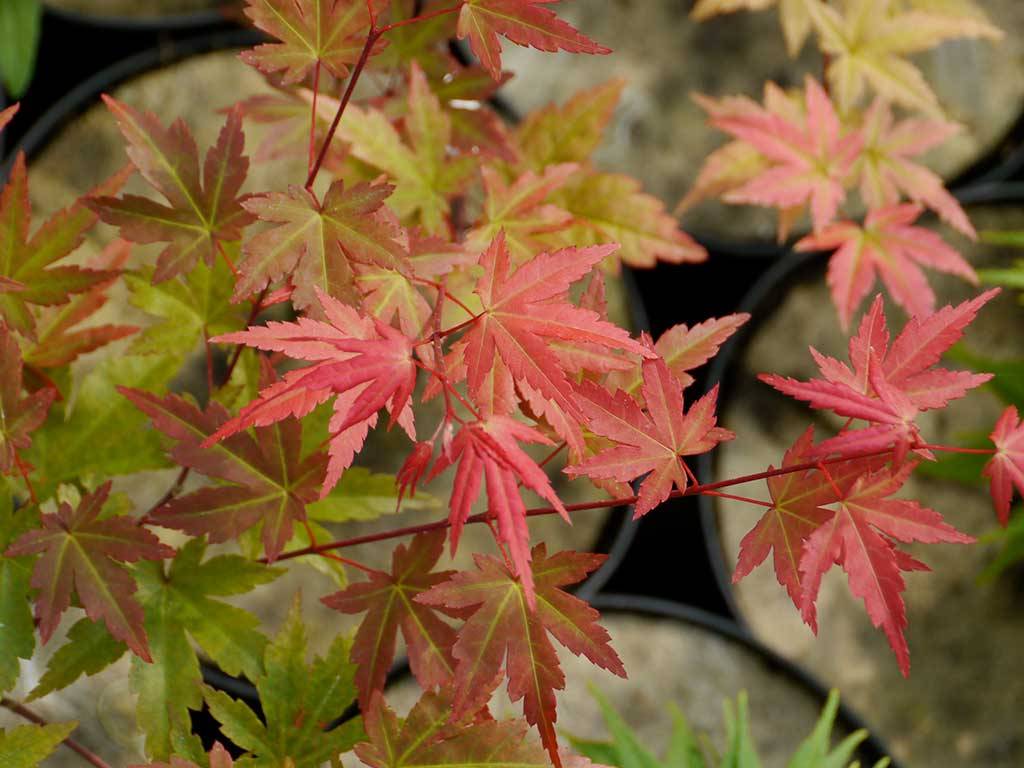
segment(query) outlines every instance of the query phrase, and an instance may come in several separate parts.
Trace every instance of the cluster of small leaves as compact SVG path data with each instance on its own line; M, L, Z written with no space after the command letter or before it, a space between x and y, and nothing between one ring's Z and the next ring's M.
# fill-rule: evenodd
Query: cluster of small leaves
M596 763L618 768L759 768L762 764L751 733L746 692L740 692L735 703L727 701L723 705L726 735L725 748L716 752L709 739L694 733L680 710L673 705L670 709L672 724L671 737L662 759L655 756L600 692L595 689L592 693L597 700L610 738L606 742L569 737L574 749ZM839 707L839 693L832 690L823 710L811 733L799 746L787 764L787 768L859 768L859 762L850 763L858 747L869 735L861 729L847 736L833 748L831 744L833 727ZM884 768L890 763L886 757L876 763L874 768Z
M608 52L557 17L549 0L461 0L452 5L395 0L248 0L246 13L272 40L241 55L267 77L267 93L229 108L213 146L201 152L190 127L106 97L132 165L32 231L26 159L19 155L0 198L0 690L17 686L19 663L55 637L63 638L29 700L57 691L131 653L131 684L151 766L228 768L233 761L220 746L206 754L191 729L190 714L206 705L248 765L312 768L351 750L373 767L587 765L558 744L556 694L566 686L557 645L620 677L626 674L595 609L566 590L602 565L602 555L553 551L530 539L529 517L597 508L564 504L545 468L566 448L563 470L645 515L671 496L704 492L685 461L735 436L716 421L717 391L692 396L693 375L748 318L738 314L636 338L609 318L606 281L623 267L700 261L707 255L633 178L597 170L591 162L623 86L616 81L505 127L485 101L503 80L500 39L549 51ZM956 307L921 313L890 346L879 304L851 343L851 366L818 355L824 379L808 383L768 378L779 389L866 424L815 445L809 432L769 476L773 503L743 555L748 569L782 543L799 557L780 566L780 578L810 623L821 573L838 562L907 667L900 571L923 568L893 541L967 541L929 509L890 498L928 450L914 421L986 379L934 367L991 294ZM853 163L857 145L820 88L809 83L803 108L778 92L773 109L729 103L721 118L756 143L775 131L813 149L815 163L781 148L773 168L746 189L754 197L778 187L826 220L835 215L842 188L823 162ZM253 615L224 601L274 581L281 567L319 567L338 583L326 605L363 618L351 641L341 634L311 663L299 608L271 640ZM416 488L451 475L448 519L341 541L328 526L432 504ZM255 122L266 131L256 162L289 157L307 162L304 181L249 192L245 131ZM354 463L382 419L409 439L405 463L395 477L375 475ZM382 692L401 639L425 695L403 721L388 707ZM998 504L1019 475L1018 422L1001 422L992 472ZM453 553L471 522L491 527L497 554L474 553L473 568L441 569L446 540ZM201 657L256 684L262 712L202 683ZM333 553L336 548L417 533L396 547L387 573ZM117 490L120 477L165 469L171 487L150 505ZM103 322L115 291L148 316L140 327ZM52 727L0 735L0 746L30 738L41 757L67 729ZM895 242L913 238L907 208L869 222ZM78 251L100 219L121 236L91 260ZM524 720L494 720L488 704L501 686ZM177 377L197 358L205 364L205 385L183 392ZM449 51L451 37L467 38L481 65L464 66ZM150 185L150 195L118 194L132 171ZM881 132L889 135L888 111L875 108ZM363 719L343 717L356 701ZM551 451L539 461L529 446Z
M1003 35L971 0L949 3L917 0L779 0L779 11L790 55L798 54L813 31L825 62L824 85L808 75L802 91L787 92L769 81L761 105L744 95L719 99L697 96L712 125L733 139L708 157L695 184L679 207L685 209L705 198L717 197L728 203L756 205L779 209L779 240L809 211L812 232L795 244L798 250L831 252L827 281L844 328L879 276L894 300L913 315L932 312L936 299L920 267L951 273L975 284L978 277L968 263L938 235L914 223L926 207L961 234L974 240L976 233L961 205L945 188L941 179L916 159L958 133L961 127L947 119L920 70L907 58L956 38L1000 39ZM742 9L757 10L773 5L772 0L699 0L692 13L699 19ZM855 188L860 202L848 199Z

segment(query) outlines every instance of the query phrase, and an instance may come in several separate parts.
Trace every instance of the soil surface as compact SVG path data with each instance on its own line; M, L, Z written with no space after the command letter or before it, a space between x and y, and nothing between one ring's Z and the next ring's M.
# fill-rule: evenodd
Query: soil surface
M805 74L820 75L822 63L812 40L795 61L786 54L776 10L756 13L736 13L699 23L689 17L690 0L609 0L605 2L564 4L561 14L591 38L614 50L611 56L542 53L506 43L503 56L506 68L517 74L504 91L515 109L522 112L567 99L574 93L618 77L628 82L606 143L598 156L600 166L639 177L647 189L673 207L690 188L707 154L726 142L725 135L705 125L705 114L690 97L694 91L716 97L743 94L760 99L763 83L770 79L785 87L801 86ZM1016 0L990 0L983 4L993 21L1008 33L1002 42L954 41L916 58L951 119L964 124L964 132L927 157L928 163L950 178L996 144L1016 120L1024 104L1024 4ZM774 239L776 217L764 209L705 201L683 216L684 228L734 239Z
M767 562L734 588L740 611L756 635L780 653L802 663L829 684L839 687L849 704L860 710L905 766L1010 768L1024 764L1024 739L1017 705L1024 695L1024 661L1015 650L1024 646L1024 569L1019 568L988 584L977 579L998 552L994 546L919 545L910 550L935 572L907 574L908 637L912 662L910 678L903 680L883 634L872 627L861 603L850 595L843 572L834 568L824 580L818 604L820 635L815 639L776 580L771 564ZM846 346L831 306L821 270L780 291L781 305L760 325L736 368L722 407L721 422L740 436L720 449L715 476L725 478L756 472L780 463L783 452L813 420L819 435L832 434L839 424L755 380L757 372L771 371L803 379L818 374L805 345L846 360ZM985 490L927 478L914 478L901 493L941 512L951 524L976 537L992 531L997 522ZM1022 355L1021 308L1009 293L986 306L966 337L970 348L995 358ZM954 403L940 414L927 414L921 420L928 441L962 445L964 432L990 429L1002 407L984 390ZM758 509L725 500L719 506L719 525L730 570L736 562L740 540L760 516ZM1019 213L991 209L968 211L979 229L1020 227ZM1006 262L1012 253L989 247L965 247L962 238L958 244L976 267ZM935 279L942 302L960 301L975 294L973 287L953 280ZM899 308L888 305L889 328L900 329L906 317ZM767 488L753 483L736 492L767 499Z
M624 681L561 649L559 656L567 681L567 689L558 694L558 731L585 739L609 739L598 705L589 690L592 686L604 694L646 747L661 756L671 735L670 704L677 704L695 731L707 734L718 750L726 743L721 704L744 690L748 691L752 734L765 768L783 768L799 743L809 734L823 704L790 678L745 647L701 627L670 619L649 618L611 611L601 618L630 677ZM408 680L389 688L387 699L391 706L404 715L421 694L415 681ZM511 704L501 689L490 703L495 716L521 717L521 703Z

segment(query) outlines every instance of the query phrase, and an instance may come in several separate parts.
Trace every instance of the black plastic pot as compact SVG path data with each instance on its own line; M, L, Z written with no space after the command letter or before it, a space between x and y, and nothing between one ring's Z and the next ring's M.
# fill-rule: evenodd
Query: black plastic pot
M136 33L145 33L179 31L193 34L207 30L212 26L223 24L231 19L233 13L237 15L242 7L242 3L221 2L207 10L183 11L149 15L124 15L93 13L63 9L44 0L45 11L54 17L85 28L122 31Z

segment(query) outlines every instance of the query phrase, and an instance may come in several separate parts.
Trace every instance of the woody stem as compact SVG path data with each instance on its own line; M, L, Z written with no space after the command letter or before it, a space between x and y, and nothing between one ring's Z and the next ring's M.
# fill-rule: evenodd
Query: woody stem
M63 745L76 753L89 763L96 768L112 768L109 764L90 750L69 737L64 739ZM23 705L5 697L0 700L0 705L36 725L43 726L48 724L45 719Z

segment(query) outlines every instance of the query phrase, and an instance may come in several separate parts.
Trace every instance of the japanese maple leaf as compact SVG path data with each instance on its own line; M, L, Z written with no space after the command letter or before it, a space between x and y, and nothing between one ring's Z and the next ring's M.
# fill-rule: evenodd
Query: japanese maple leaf
M534 592L530 565L529 534L525 507L518 487L520 483L545 499L568 521L568 514L551 485L546 473L519 446L519 441L549 445L550 441L534 429L508 416L493 414L484 420L463 426L453 440L449 450L441 453L429 477L436 477L455 462L459 463L450 497L451 552L455 552L463 527L486 479L488 503L488 515L497 521L499 543L506 545L513 565L523 584L528 602L533 606Z
M466 0L459 13L457 32L459 39L469 38L471 50L496 81L501 78L501 43L497 35L501 35L516 44L548 52L565 51L574 53L607 54L611 50L594 42L567 23L559 19L555 12L543 6L558 0Z
M571 475L628 482L649 473L639 489L633 518L639 518L668 498L673 486L683 492L689 484L689 471L682 460L683 456L704 453L723 441L733 439L733 432L716 426L717 386L697 401L684 414L681 384L662 359L644 360L642 392L646 405L646 412L628 394L619 390L612 394L602 387L586 381L579 389L578 402L592 431L613 441L616 445L564 470Z
M448 236L449 198L462 190L468 182L477 165L472 157L451 154L452 127L450 118L440 105L419 65L414 62L411 67L408 97L408 109L404 121L404 138L385 113L377 109L349 105L339 128L339 135L352 145L352 154L358 159L387 173L395 190L387 202L398 216L418 223L429 235Z
M485 717L464 717L456 723L451 722L451 697L447 692L423 694L405 719L399 719L378 694L364 713L364 723L369 741L355 745L355 753L361 761L372 768L424 768L440 766L477 766L481 768L543 768L550 764L543 749L528 733L528 725L521 720L496 720Z
M155 427L177 441L171 451L172 458L179 464L226 483L207 487L171 499L149 515L155 523L197 536L207 534L211 543L233 539L252 526L262 523L262 540L268 560L273 561L291 538L294 523L306 520L305 504L315 500L324 474L324 456L315 453L305 458L301 457L301 425L295 421L256 429L253 436L244 432L236 433L206 449L202 444L228 420L230 414L218 403L212 401L204 412L176 394L162 398L143 391L120 387L119 391L150 417Z
M847 573L851 591L863 600L872 623L886 634L904 677L909 673L909 652L903 631L907 623L901 592L906 588L900 570L920 570L928 568L898 549L892 541L932 543L972 543L974 539L958 531L943 521L940 514L913 501L890 499L891 495L900 489L915 467L911 462L894 471L885 469L859 477L836 503L834 516L807 537L800 567L804 588L801 608L805 621L816 631L815 604L822 576L835 564L840 564Z
M253 153L253 159L258 163L290 156L307 157L311 128L315 139L315 145L322 148L332 118L339 105L339 101L322 92L318 94L316 115L312 110L312 91L306 88L286 88L267 79L271 92L253 95L237 103L244 119L265 126L260 142ZM343 154L340 147L332 146L325 157L324 167L327 171L339 169Z
M467 245L479 251L484 250L499 232L503 232L513 258L518 264L545 249L546 243L543 236L564 228L572 221L572 215L547 201L551 194L563 185L578 169L578 165L567 163L549 166L541 175L529 170L510 184L505 179L501 171L489 165L483 166L481 170L486 194L481 220L467 235Z
M778 0L780 20L783 30L789 54L794 57L800 52L811 29L811 21L807 9L808 4L819 2L819 0ZM719 14L730 13L740 10L759 11L776 4L776 0L699 0L690 12L694 18L702 21Z
M204 444L208 445L252 426L267 426L291 416L300 418L331 397L335 398L329 450L330 458L322 493L327 493L354 459L370 428L376 424L377 410L388 407L392 424L397 420L415 441L410 401L416 378L412 341L399 331L325 294L318 293L325 321L302 318L293 323L275 322L214 338L216 342L245 344L264 351L282 352L294 359L310 361L313 365L288 372L281 380L263 388L258 397L242 409L238 416L223 423Z
M864 138L864 149L856 161L854 171L860 178L860 194L868 208L873 210L896 205L903 196L932 209L945 221L970 238L976 238L976 232L959 203L946 189L941 178L929 169L910 160L936 147L961 130L959 125L940 120L910 118L895 122L889 104L879 97L865 113L861 127Z
M712 318L690 327L685 324L678 324L665 331L654 345L654 350L685 389L695 381L688 372L702 366L718 353L721 346L743 325L749 320L750 314L738 313L717 318ZM625 371L610 373L605 382L607 390L621 389L634 397L639 395L643 380L642 371L642 361L637 361L636 365Z
M572 389L557 353L550 348L550 342L561 340L594 345L605 349L632 352L648 358L654 353L629 337L627 332L602 319L595 311L575 306L568 301L568 291L571 284L587 275L595 265L616 249L614 245L564 249L551 253L540 254L513 271L504 235L500 232L479 260L484 272L477 284L476 293L482 303L482 311L463 337L469 390L474 399L479 396L497 357L506 365L506 375L518 382L524 382L577 421L582 413L572 396Z
M821 49L830 57L827 73L838 106L844 113L855 107L869 85L881 96L906 107L936 114L941 112L936 98L919 69L904 57L933 48L945 40L966 37L1000 38L1003 34L985 20L918 10L897 10L891 0L848 0L842 12L822 2L809 3L805 7L819 36Z
M0 130L1 132L13 118L20 109L20 104L17 103L9 107L0 111Z
M138 328L134 326L105 324L91 324L86 327L78 327L93 317L107 304L109 290L116 281L111 280L98 284L73 298L66 304L46 309L38 319L37 338L33 346L25 352L26 365L37 368L54 368L69 364L80 356L137 332ZM119 270L130 255L129 243L115 239L104 251L94 266L111 271Z
M918 265L923 265L958 276L976 285L978 278L971 266L936 233L913 225L922 209L912 203L869 211L862 227L851 221L842 221L828 226L800 240L795 249L802 251L834 251L829 263L827 280L844 329L860 303L873 287L877 273L896 302L912 315L927 315L934 311L935 295Z
M397 637L400 629L408 650L410 667L422 687L426 690L440 686L453 678L455 665L451 652L455 639L455 629L438 617L434 608L414 600L418 595L450 578L454 571L433 571L443 551L445 535L443 530L417 535L408 546L400 543L393 552L391 573L373 571L368 581L353 584L344 590L321 599L327 606L346 614L367 613L355 634L350 658L358 665L355 680L359 693L360 704L367 712L375 693L382 692L394 658Z
M351 303L358 303L353 263L370 264L405 272L403 249L396 240L401 229L383 203L394 189L391 185L361 183L348 188L340 180L332 183L321 204L309 189L291 186L287 194L274 192L247 200L244 205L247 211L276 226L247 240L243 248L244 260L237 266L241 276L235 290L236 301L287 276L295 287L292 297L298 309L317 308L316 290Z
M44 643L51 637L63 613L69 607L73 590L91 620L103 620L114 639L122 641L141 658L151 661L143 620L143 610L133 595L137 588L135 580L122 564L171 557L175 550L160 543L156 536L140 526L136 520L123 516L98 518L110 493L109 481L93 493L85 494L76 509L66 502L60 504L56 513L41 515L41 528L26 532L7 549L6 556L40 555L34 566L30 584L39 591L36 599L36 614L41 638Z
M247 0L245 12L254 25L279 41L260 45L241 54L243 60L266 73L281 73L282 85L301 82L320 64L337 78L344 78L361 53L370 27L370 21L365 0Z
M243 207L239 192L248 171L248 159L244 154L244 137L239 109L231 109L215 145L207 153L201 176L198 148L186 123L180 118L165 129L154 114L138 111L108 96L103 96L129 146L127 154L147 182L167 200L166 205L144 197L129 194L120 198L102 197L91 203L105 222L120 227L122 238L137 243L168 243L158 258L154 281L159 282L189 271L200 258L212 266L221 244L239 239L245 226L253 219Z
M766 480L772 501L771 506L741 541L737 565L732 578L733 583L737 583L773 553L773 563L777 581L784 587L797 608L801 609L804 586L799 567L807 537L833 516L834 512L826 507L839 500L837 493L846 493L857 479L869 472L878 470L888 461L885 456L831 463L825 469L811 468L770 477ZM782 469L812 463L814 427L810 427L784 454Z
M848 429L821 444L818 450L821 454L879 450L894 446L898 457L920 439L915 417L922 411L942 407L990 379L992 375L942 369L935 366L944 352L958 340L981 308L1000 291L993 289L957 306L946 306L932 314L911 318L891 346L881 296L877 297L869 312L865 314L857 334L849 342L851 366L810 349L824 378L803 382L772 374L761 374L759 378L784 393L809 403L812 407L829 410L848 418L864 420L872 424L864 429Z
M31 306L52 306L66 303L71 295L84 292L117 276L117 271L92 270L57 263L75 251L84 240L85 235L95 224L98 218L89 209L83 199L53 215L29 237L31 215L25 154L19 153L15 160L7 183L0 198L0 278L6 279L14 290L0 291L0 317L13 329L30 338L35 338L36 323ZM123 177L116 176L101 187L100 192L111 193L123 182Z
M753 204L786 209L809 204L814 229L819 230L832 221L846 193L844 185L864 140L859 132L844 129L828 95L816 80L806 77L802 114L784 114L781 110L765 108L745 98L734 98L720 104L702 97L698 100L709 113L711 125L754 147L770 164L768 168L738 187L727 192L723 198L728 202Z
M566 649L623 678L626 674L620 659L610 645L608 633L598 624L599 612L560 588L580 581L604 561L603 555L563 552L548 556L544 544L538 544L532 551L532 570L536 593L536 609L530 608L524 583L496 558L475 554L476 570L456 573L451 579L416 597L423 604L474 610L460 630L453 651L457 663L453 719L476 711L487 701L498 682L503 662L508 680L508 692L512 702L522 699L526 721L536 726L555 766L561 766L554 726L557 717L554 691L564 689L565 679L549 635L553 635Z
M31 446L31 433L43 424L46 419L49 409L58 393L55 387L46 387L30 394L23 393L23 363L19 346L16 339L6 326L0 323L0 475L12 473L18 462L18 452Z
M1005 527L1008 523L1014 486L1020 494L1024 494L1024 425L1021 421L1016 407L1011 405L1001 415L991 434L991 439L996 448L996 453L984 468L983 475L991 480L991 495L1001 524Z

